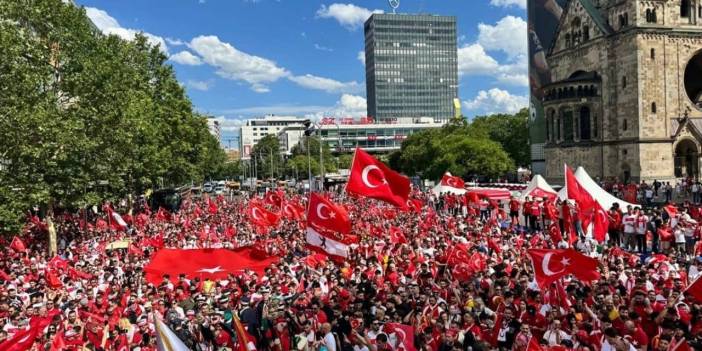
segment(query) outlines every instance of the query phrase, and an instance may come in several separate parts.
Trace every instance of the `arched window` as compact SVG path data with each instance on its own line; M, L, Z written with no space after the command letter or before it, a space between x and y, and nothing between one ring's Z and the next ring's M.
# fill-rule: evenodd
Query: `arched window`
M627 85L626 76L623 76L622 79L622 87L625 88L626 88Z
M652 14L652 18L651 22L653 23L657 23L657 16L656 11L654 8L651 13Z
M650 50L650 56L651 60L655 60L655 50L656 49L652 48Z
M580 108L579 116L580 132L580 140L591 140L591 128L590 107L584 106Z
M570 34L566 34L565 37L566 44L566 48L570 48L571 46L571 36Z
M652 21L652 14L650 9L646 9L645 14L646 21L647 23L651 23Z
M582 30L583 34L583 42L587 42L590 38L589 30L589 26L585 25L584 25Z
M619 15L619 22L620 28L624 27L625 25L625 20L623 15Z
M561 118L560 113L556 119L556 129L555 127L556 135L556 141L560 141L561 137Z
M683 18L689 18L690 16L690 1L688 0L681 0L680 7L680 16Z
M655 114L657 112L656 103L654 102L652 102L651 107L651 112Z
M626 119L623 120L623 124L622 128L624 132L625 131L628 129L628 124Z
M574 118L572 110L566 110L561 112L563 120L563 137L564 141L574 141Z

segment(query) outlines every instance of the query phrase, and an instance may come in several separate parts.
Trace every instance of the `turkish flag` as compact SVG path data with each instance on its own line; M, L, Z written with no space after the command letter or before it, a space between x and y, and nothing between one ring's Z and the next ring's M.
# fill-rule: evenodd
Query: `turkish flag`
M234 315L233 321L234 327L235 332L237 336L237 351L256 351L256 347L254 343L256 339L252 335L247 332L240 321L237 315Z
M395 334L396 344L394 350L399 351L416 351L414 344L414 329L412 326L395 323L385 323L383 328L385 332L389 335Z
M38 335L42 331L37 327L31 326L27 329L19 330L10 338L6 339L4 342L0 343L0 351L26 351L31 349Z
M56 333L54 337L50 346L50 351L61 351L65 349L66 348L66 344L64 338L64 329L60 328Z
M350 233L352 226L348 215L345 209L341 206L337 205L321 196L316 193L311 193L310 196L307 217L307 223L317 231L330 231L345 234Z
M394 244L400 244L407 243L407 240L401 229L399 227L391 226L389 231L390 237L390 242Z
M302 220L305 209L298 204L291 201L284 201L281 211L284 218L295 220Z
M596 259L583 255L572 249L564 250L532 249L527 252L532 261L537 282L540 287L544 288L548 287L551 283L568 274L572 274L582 281L590 281L599 279L600 275L597 271L598 263Z
M694 282L687 287L683 293L684 294L688 294L694 298L694 300L699 301L697 302L702 302L702 279L700 279L701 275L697 278L696 278Z
M464 282L468 281L471 277L472 276L472 272L470 266L466 263L459 263L453 267L452 274L453 278L459 281L460 282Z
M212 201L209 197L207 197L208 213L212 215L217 214L218 210L218 207L216 201Z
M10 245L10 248L17 252L24 252L26 251L26 247L24 243L19 237L15 236L12 241Z
M669 346L668 351L691 351L692 349L687 341L684 337L679 339L678 341L678 339L674 337L671 341Z
M262 227L272 227L277 225L280 218L279 215L276 214L267 210L261 206L256 204L251 204L248 209L247 214L252 223Z
M604 242L609 226L609 221L607 213L603 210L601 206L597 205L597 208L594 215L593 228L592 233L594 239L600 243Z
M457 265L461 263L468 263L472 260L469 255L470 246L466 244L459 243L454 246L451 250L447 259L447 265L452 266Z
M353 194L364 196L387 202L401 208L405 207L410 193L410 180L394 171L359 148L357 148L354 157L349 178L346 187L346 191Z
M225 249L162 249L156 252L144 269L148 282L157 285L161 283L164 274L169 274L173 280L180 274L185 274L189 280L197 277L201 279L208 278L214 280L226 278L228 274L238 274L246 270L251 270L261 275L266 268L278 262L278 257L273 256L263 259L256 259L252 254L254 248L246 247L232 251Z
M557 223L552 223L549 228L548 232L552 241L554 245L558 245L559 242L563 240L563 237L561 231Z
M108 216L108 220L113 230L118 231L124 231L128 228L128 224L126 222L119 213L115 211L107 204L104 208L106 211Z
M422 208L424 204L421 200L415 199L408 199L406 203L406 205L403 209L404 211L409 212L411 211L417 213L421 213Z
M63 287L63 284L55 272L49 268L48 267L45 271L46 280L49 287L53 289L57 289Z
M281 208L283 201L284 196L281 191L277 190L269 190L265 195L264 202L277 208Z
M442 186L452 187L452 188L464 190L465 186L465 183L461 177L456 176L452 176L450 172L446 172L443 176L440 182Z

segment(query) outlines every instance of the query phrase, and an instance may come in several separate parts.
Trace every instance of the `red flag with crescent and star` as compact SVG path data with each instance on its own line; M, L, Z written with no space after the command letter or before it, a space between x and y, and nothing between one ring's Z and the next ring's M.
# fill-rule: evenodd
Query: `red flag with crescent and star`
M247 211L247 215L250 221L256 225L264 228L271 227L277 225L280 218L279 215L269 211L257 204L251 204Z
M398 351L416 351L414 344L414 329L412 326L395 323L384 323L384 331L389 335L395 334L396 343L395 350Z
M441 185L444 186L451 187L456 189L465 190L465 184L464 180L460 177L456 176L452 176L450 172L446 172L443 176L440 182Z
M401 208L406 208L410 190L410 180L391 169L361 149L357 147L354 157L349 178L347 183L346 190L349 193L363 196L387 202Z
M302 220L305 209L299 204L292 201L284 201L281 210L282 216L288 219L295 220Z
M277 208L281 208L284 201L284 194L279 190L269 190L265 195L264 201L267 205L268 204Z
M533 265L536 280L539 286L543 288L547 287L553 282L568 274L572 274L582 281L590 281L599 279L600 275L597 270L598 264L597 260L586 256L572 249L562 250L533 249L527 251Z
M199 278L203 280L207 278L214 280L227 278L228 274L240 274L247 270L251 270L260 275L271 265L278 262L278 257L274 256L263 257L254 255L254 248L246 247L235 250L219 249L162 249L156 252L144 269L147 281L155 285L161 284L164 274L169 274L171 279L177 279L179 274L185 274L188 279Z
M346 210L341 206L337 205L316 193L311 193L309 203L307 218L308 225L312 227L317 231L330 231L343 234L347 234L350 233L352 225Z

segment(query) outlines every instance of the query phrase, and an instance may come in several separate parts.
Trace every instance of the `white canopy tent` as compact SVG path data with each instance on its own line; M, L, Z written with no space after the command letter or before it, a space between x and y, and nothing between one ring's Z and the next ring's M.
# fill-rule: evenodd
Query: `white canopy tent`
M466 191L465 189L461 189L448 186L444 186L439 182L432 190L432 192L436 195L444 194L448 193L458 195L463 195L467 192Z
M532 179L525 190L522 191L519 200L521 201L525 201L527 196L535 197L543 197L548 194L552 194L554 198L557 196L557 192L552 188L540 174L536 174Z
M620 208L625 211L628 206L636 207L640 205L630 203L615 197L600 187L589 175L582 167L578 167L574 174L576 178L583 188L590 193L593 198L605 210L609 210L614 203L618 203ZM558 193L558 198L562 200L567 199L567 186L564 186Z

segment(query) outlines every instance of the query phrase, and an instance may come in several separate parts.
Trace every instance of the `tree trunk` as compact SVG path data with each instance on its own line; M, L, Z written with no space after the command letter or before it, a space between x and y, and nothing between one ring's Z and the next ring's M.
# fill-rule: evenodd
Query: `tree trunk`
M49 257L54 257L57 253L57 236L55 227L53 221L53 200L50 200L48 204L46 219L47 228L49 237L49 245L48 249Z

